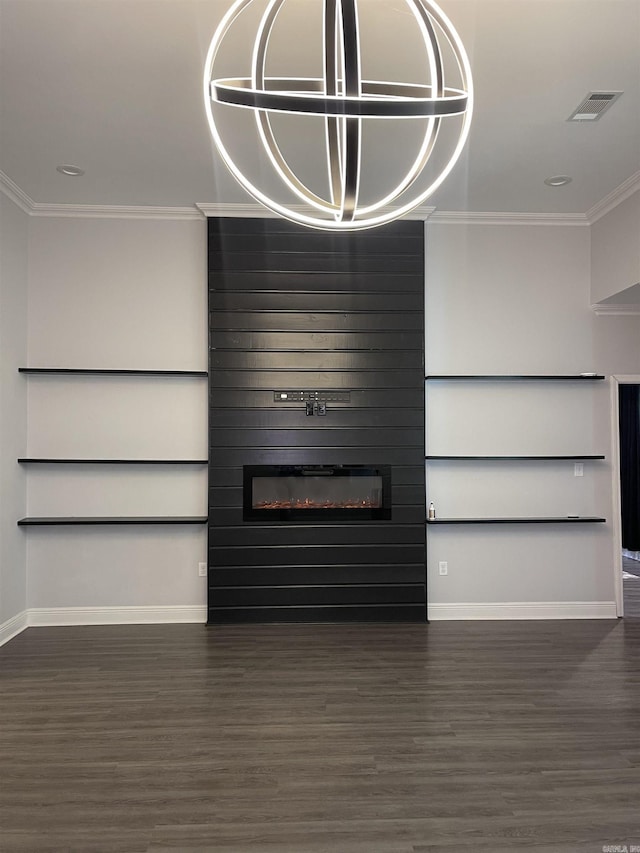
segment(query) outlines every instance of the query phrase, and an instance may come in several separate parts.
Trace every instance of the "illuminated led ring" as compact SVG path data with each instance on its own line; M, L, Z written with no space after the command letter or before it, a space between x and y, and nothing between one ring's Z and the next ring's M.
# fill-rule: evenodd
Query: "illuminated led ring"
M447 17L432 0L406 0L422 36L428 61L431 85L423 85L362 80L360 70L360 48L356 0L324 0L324 78L265 78L267 48L273 27L285 0L269 0L258 29L253 48L251 78L212 79L213 68L221 43L236 19L254 0L236 0L219 25L210 44L204 71L204 97L206 114L214 141L225 163L238 182L262 204L284 218L312 227L331 230L355 230L373 227L400 217L422 203L441 185L459 158L469 133L473 100L471 70L463 45ZM361 122L365 119L426 118L426 130L419 152L403 179L389 194L366 207L358 207L360 172ZM322 218L308 215L280 204L267 196L251 183L237 167L223 143L213 115L212 102L253 109L260 137L275 170L292 192L306 203L324 214ZM324 116L331 202L319 197L303 184L289 166L278 145L272 130L269 115L271 111ZM381 211L395 202L416 180L428 162L437 140L441 120L452 115L463 115L462 127L452 155L436 179L421 193L400 207ZM462 89L445 87L442 57L434 23L448 41L459 69Z
M223 103L265 110L336 116L391 118L426 117L460 114L466 109L468 94L459 90L445 90L445 97L431 98L432 87L403 84L385 84L362 80L362 96L356 97L326 96L323 91L324 80L309 78L267 78L269 91L252 89L251 80L244 78L211 81L212 99Z

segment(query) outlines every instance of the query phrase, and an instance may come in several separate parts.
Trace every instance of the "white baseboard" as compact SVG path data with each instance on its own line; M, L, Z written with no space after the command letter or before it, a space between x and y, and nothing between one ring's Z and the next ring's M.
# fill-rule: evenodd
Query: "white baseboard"
M6 643L18 634L22 632L28 625L28 611L25 610L0 625L0 646Z
M459 620L522 620L545 619L552 620L617 618L616 601L605 601L603 602L532 602L524 603L516 602L494 603L428 603L428 617L430 621Z
M148 624L207 623L207 608L203 605L185 606L95 607L51 608L34 608L22 612L0 626L0 647L28 627ZM538 602L528 603L511 602L507 603L429 603L428 608L429 621L462 620L516 620L539 619L561 620L572 619L616 619L617 615L615 602Z
M45 608L33 608L28 611L28 626L55 626L133 624L194 623L205 623L207 618L207 609L205 605L194 605L190 606L148 606Z

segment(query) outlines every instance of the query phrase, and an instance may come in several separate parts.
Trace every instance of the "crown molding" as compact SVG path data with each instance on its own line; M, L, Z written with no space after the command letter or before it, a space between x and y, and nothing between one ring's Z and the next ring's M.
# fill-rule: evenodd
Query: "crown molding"
M0 171L0 190L27 214L31 214L34 207L34 203L32 199L14 182L4 172Z
M538 213L495 212L436 211L429 219L430 223L436 224L483 225L505 225L576 226L589 226L589 220L585 214L560 214Z
M200 203L196 202L195 206L207 217L268 218L273 218L274 213L267 208L257 202L247 203ZM425 220L432 216L436 208L431 206L419 206L401 218L416 220ZM295 212L302 213L309 213L309 207L302 205L291 205L290 209ZM390 212L395 208L387 207L381 209L381 212Z
M43 203L35 202L10 178L0 170L0 190L30 216L45 217L132 219L198 220L202 220L202 213L195 207L99 205L88 205Z
M30 212L32 216L41 217L107 219L198 220L204 219L201 212L194 207L129 206L111 205L85 205L34 203Z
M195 206L205 218L220 217L249 218L271 218L274 214L262 205L255 202L245 203L216 203L196 202ZM306 210L306 208L300 206L300 210Z
M193 207L110 205L87 205L44 203L36 202L4 173L0 170L0 190L28 215L44 217L122 219L199 220L214 216L271 218L274 214L257 202L245 203L195 203ZM420 206L402 218L428 221L435 224L488 225L536 225L589 226L608 213L640 189L640 171L638 171L591 208L584 214L567 214L490 212L438 211L434 206ZM291 207L302 212L308 209L301 205Z
M586 215L591 225L604 216L640 189L640 170L626 180L610 193L588 210Z
M640 315L640 304L615 304L601 305L596 303L591 306L594 313L598 316L608 316L631 315Z

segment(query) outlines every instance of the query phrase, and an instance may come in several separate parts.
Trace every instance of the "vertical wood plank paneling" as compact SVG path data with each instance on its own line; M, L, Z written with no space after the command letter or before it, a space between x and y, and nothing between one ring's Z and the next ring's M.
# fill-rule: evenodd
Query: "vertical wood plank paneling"
M311 231L280 220L209 219L210 426L209 509L209 622L302 621L424 621L426 617L425 569L423 300L424 286L424 225L414 221L396 222L375 231L348 235ZM394 507L391 521L296 524L243 523L242 518L242 465L249 464L306 464L363 464L392 466ZM306 417L304 403L274 403L273 390L350 389L351 401L329 403L326 417Z

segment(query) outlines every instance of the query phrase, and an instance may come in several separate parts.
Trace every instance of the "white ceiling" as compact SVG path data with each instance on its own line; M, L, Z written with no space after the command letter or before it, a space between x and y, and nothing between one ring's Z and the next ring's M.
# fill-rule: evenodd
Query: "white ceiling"
M233 181L213 149L202 103L202 70L210 38L231 0L0 0L0 170L37 204L188 207L197 203L249 203L251 198ZM466 45L473 71L476 103L470 138L462 159L441 189L427 202L442 211L584 214L631 177L640 177L640 0L439 0ZM405 7L404 0L360 0L361 14L369 16L368 49L381 59L381 75L389 73L390 64L412 62L391 38L388 11ZM315 9L323 0L288 0L302 11L286 40L288 73L295 74L319 45ZM568 123L566 119L588 91L623 90L624 94L597 123ZM77 164L87 171L82 178L65 178L55 170L61 163ZM542 180L556 174L570 174L574 181L563 189L548 188ZM293 144L295 158L314 145L302 128ZM393 157L401 148L403 130L387 140L384 157ZM235 144L249 151L249 134L243 133ZM248 73L244 66L228 72L242 77Z

